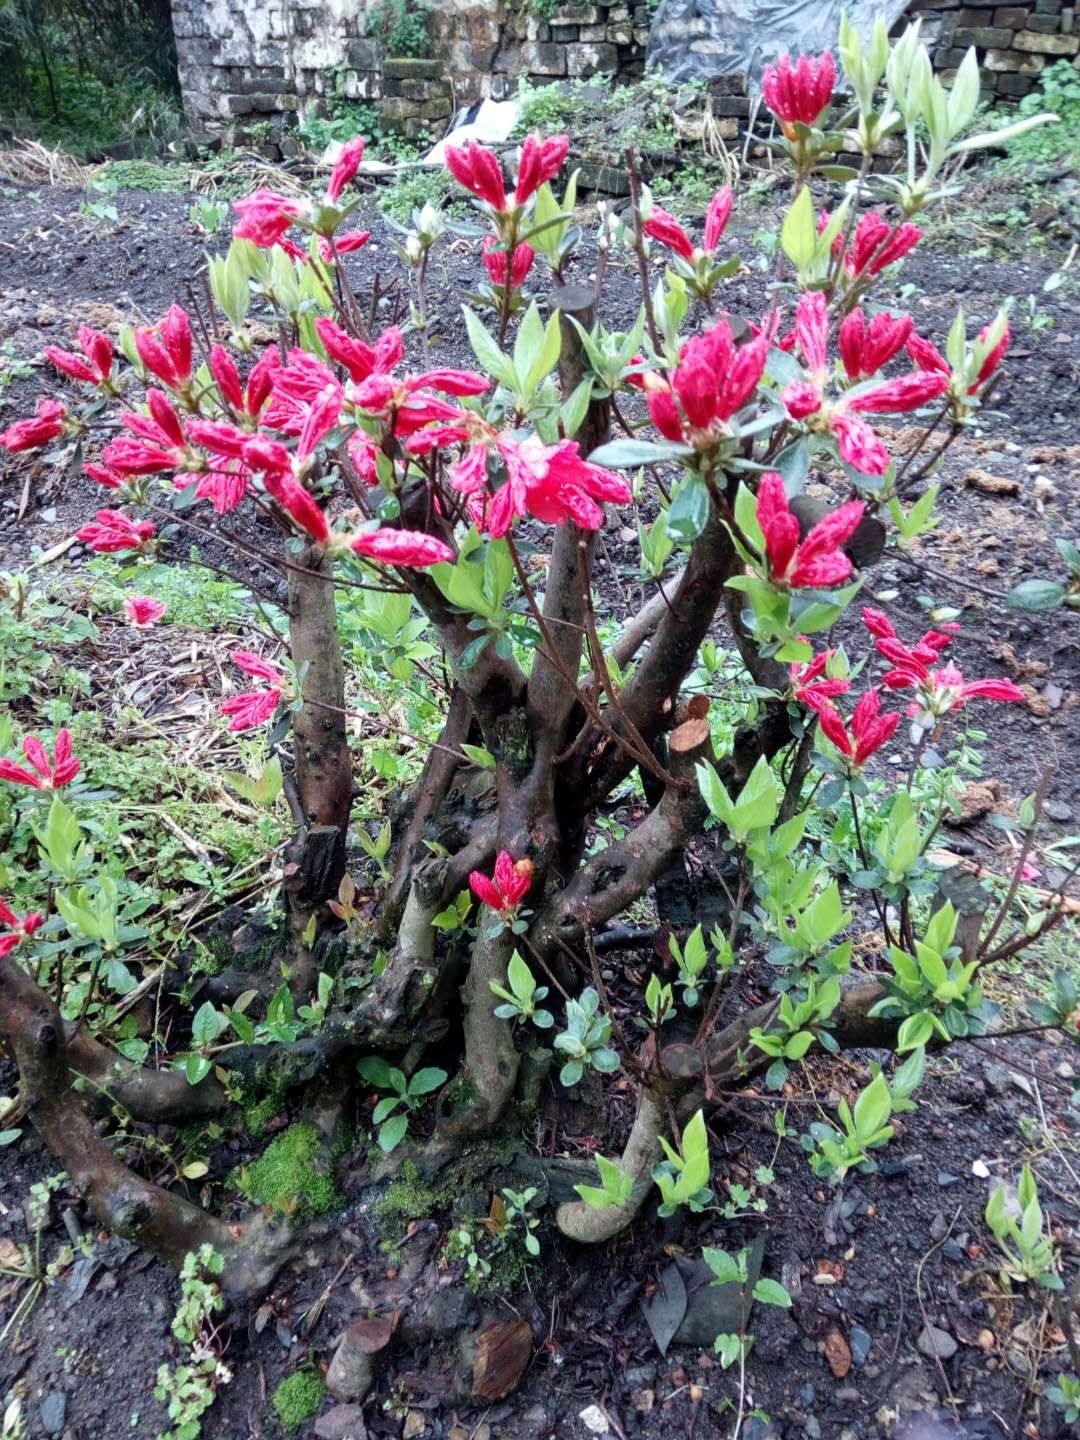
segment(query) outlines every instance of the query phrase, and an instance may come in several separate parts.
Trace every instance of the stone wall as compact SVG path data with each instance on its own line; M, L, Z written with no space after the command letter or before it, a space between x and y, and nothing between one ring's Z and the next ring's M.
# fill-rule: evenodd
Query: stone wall
M522 76L542 85L560 78L605 75L629 78L643 73L649 14L644 0L598 0L593 4L562 4L546 18L496 0L431 0L432 60L391 57L370 33L370 17L379 0L172 0L180 79L188 119L198 127L275 140L283 133L290 115L333 94L373 103L384 126L416 139L426 133L441 134L456 107L489 96L500 99L513 92Z
M431 0L432 60L389 56L370 33L371 13L380 0L173 0L180 78L187 113L194 126L276 147L296 112L335 94L373 104L383 127L415 139L442 134L456 107L487 96L504 99L524 76L538 84L603 74L630 80L643 72L650 13L645 0L596 0L592 3L562 3L543 19L521 5L495 0ZM988 93L1004 99L1016 99L1031 90L1042 68L1059 58L1075 58L1080 47L1073 8L1062 0L1026 0L1004 5L995 0L911 0L908 16L921 15L936 69L946 74L954 70L969 45L976 45ZM713 110L733 132L749 109L748 101L718 81Z
M922 16L924 35L930 47L935 67L946 79L951 77L969 47L975 45L982 72L984 90L1004 100L1020 98L1036 86L1040 71L1061 58L1076 60L1080 47L1074 8L1060 0L1021 0L1003 5L994 0L911 0L908 17Z

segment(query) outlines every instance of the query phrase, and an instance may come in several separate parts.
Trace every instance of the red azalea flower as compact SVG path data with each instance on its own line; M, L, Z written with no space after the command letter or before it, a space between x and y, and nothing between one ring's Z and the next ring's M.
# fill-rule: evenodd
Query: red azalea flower
M268 722L276 712L288 679L280 669L249 651L238 649L232 655L233 662L248 674L266 681L271 689L247 692L228 698L219 707L219 712L231 717L228 729L235 732L253 728Z
M84 526L76 534L76 538L100 553L117 553L133 549L145 551L154 534L154 526L148 521L133 521L121 512L109 509L97 511L95 521Z
M0 446L13 453L42 447L62 434L67 411L61 402L44 398L39 400L34 417L15 422L0 434Z
M921 229L910 222L904 222L894 228L877 212L868 212L860 218L844 261L848 276L875 275L907 254L918 242L922 234Z
M540 186L551 181L561 170L569 150L569 137L564 134L540 140L532 134L525 138L521 151L514 198L517 206L524 205Z
M64 727L57 732L52 762L43 743L35 736L25 736L23 743L23 752L32 767L32 771L12 761L0 759L0 778L36 789L59 789L71 782L79 772L81 762L72 755L70 732Z
M912 335L913 323L909 316L895 316L887 311L878 312L868 321L862 309L855 309L846 316L838 331L838 346L846 374L852 381L868 378L880 371L901 349Z
M789 56L786 52L775 66L765 66L762 87L766 104L779 120L788 124L798 122L808 126L813 124L830 104L836 77L835 62L829 51L817 58L801 55L794 67Z
M920 371L945 375L951 385L956 378L948 361L928 339L912 333L907 342L907 354ZM1011 327L1006 324L1002 337L986 356L974 381L966 387L966 394L973 395L979 392L993 376L1006 352L1011 339ZM990 330L989 324L979 332L979 342L985 342Z
M653 423L669 439L708 449L715 441L715 427L726 427L727 421L750 400L759 382L767 359L768 343L762 335L736 349L727 320L720 319L712 328L684 344L673 379L674 390L687 424L683 423L670 391L658 386L649 389L648 404Z
M454 553L451 547L438 538L422 532L385 528L358 536L350 542L350 548L357 554L381 563L398 565L413 568L421 568L454 560Z
M843 582L851 575L852 563L840 548L851 537L861 520L865 507L862 501L847 502L821 519L800 544L798 521L790 510L782 477L775 472L767 472L761 479L758 492L756 514L765 541L766 557L771 578L794 588L830 588Z
M643 231L666 247L687 260L692 260L694 255L694 246L689 237L674 216L660 206L653 206L648 218L642 221Z
M901 413L919 408L948 387L948 377L935 373L909 375L888 381L860 394L845 393L836 401L827 401L823 389L828 373L828 308L823 292L805 292L799 299L794 334L812 376L809 380L791 382L781 396L793 419L811 421L811 429L833 433L842 459L864 474L885 474L890 463L889 451L871 427L856 416L861 413ZM865 351L869 360L884 351L896 338L884 324L877 335L871 335L864 323L854 325L841 340L842 355L846 344L848 357L845 363L862 364Z
M505 917L514 914L521 900L525 897L532 883L533 863L527 858L515 862L509 852L503 850L496 858L493 877L489 877L478 871L471 872L469 878L470 887L477 898L482 903Z
M825 703L848 692L850 688L850 681L839 677L827 677L824 672L834 652L828 648L805 664L793 661L788 669L794 699L816 711Z
M108 489L117 490L122 489L126 483L125 479L106 467L89 461L84 467L84 473L96 483Z
M532 267L535 257L535 252L532 247L525 243L518 244L514 249L512 263L508 266L508 253L505 248L499 248L499 240L493 235L487 235L483 241L481 258L493 285L506 286L508 269L511 287L516 289L523 284Z
M906 341L906 350L909 357L920 370L939 372L951 377L951 366L930 341L913 332Z
M881 713L879 695L877 689L869 689L860 699L852 715L850 736L838 711L827 703L818 712L822 731L843 756L851 761L853 767L859 768L879 749L891 739L899 723L900 713Z
M5 958L25 939L31 937L44 922L44 916L38 912L30 912L20 918L7 903L0 899L0 925L11 933L0 934L0 958Z
M703 241L703 250L710 255L714 253L726 229L733 207L733 192L730 185L726 185L713 195L706 212Z
M326 192L326 198L329 203L336 205L342 193L355 177L363 157L365 144L363 136L356 136L343 146L334 165Z
M110 381L113 357L112 345L107 336L84 325L78 327L78 337L83 356L52 346L45 347L42 353L57 368L74 379L97 386L106 386Z
M308 212L308 204L261 187L242 200L234 202L233 208L242 218L232 231L235 238L246 239L262 248L269 248L279 243L294 221Z
M504 537L517 519L528 513L546 523L561 524L571 520L584 530L597 530L604 520L600 502L627 503L633 495L623 478L582 459L576 441L565 440L546 447L535 435L519 442L493 432L480 434L450 475L450 483L469 498L469 511L476 524L494 538ZM487 465L488 446L493 446L501 457L508 479L493 496L488 492Z
M454 178L465 188L492 207L496 212L504 212L507 208L504 178L498 157L491 151L473 142L467 142L464 147L447 146L445 152L446 164Z
M170 390L182 389L190 382L193 358L192 336L189 317L182 307L173 305L155 330L141 329L135 332L135 346L142 364Z
M883 685L892 690L919 689L922 704L912 706L911 715L923 713L930 717L940 716L972 699L982 698L1005 702L1023 701L1025 695L1013 682L1002 679L987 679L967 682L957 666L939 664L941 656L960 627L954 623L925 632L914 646L906 647L898 639L894 628L883 612L867 607L862 614L864 623L875 638L875 649L893 667L883 676Z
M129 621L137 628L151 628L166 612L167 604L145 596L134 596L125 598L122 609Z

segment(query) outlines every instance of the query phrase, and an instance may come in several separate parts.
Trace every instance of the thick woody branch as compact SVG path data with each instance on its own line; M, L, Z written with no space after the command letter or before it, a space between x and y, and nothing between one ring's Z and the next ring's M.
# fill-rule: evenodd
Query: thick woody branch
M54 1003L10 957L0 960L0 1032L18 1064L23 1102L47 1145L57 1157L101 1224L151 1249L173 1267L180 1268L186 1254L209 1242L227 1258L223 1282L234 1294L255 1295L267 1289L281 1263L293 1252L294 1242L285 1229L272 1227L259 1214L242 1224L229 1225L181 1197L148 1182L123 1165L95 1129L74 1087L68 1060L64 1024Z
M629 724L649 742L669 723L676 695L690 670L722 600L725 582L742 564L715 506L705 527L693 545L689 560L655 633L636 670L621 694L622 717L612 719L612 728L620 736ZM576 797L580 809L590 810L626 776L634 762L621 746L603 739L598 731L588 733L576 753L564 781L569 796Z
M538 913L530 935L531 948L547 958L560 946L577 944L586 930L598 929L646 891L671 860L702 827L708 812L699 794L694 771L698 761L713 759L708 720L700 718L688 720L672 732L669 743L670 771L677 784L668 787L658 803L633 831L590 858L563 890L549 899Z
M119 1055L95 1039L83 1028L65 1026L68 1064L78 1077L85 1077L103 1099L116 1103L136 1120L153 1124L199 1119L222 1113L230 1103L224 1088L212 1073L197 1086L191 1086L182 1071L147 1069Z

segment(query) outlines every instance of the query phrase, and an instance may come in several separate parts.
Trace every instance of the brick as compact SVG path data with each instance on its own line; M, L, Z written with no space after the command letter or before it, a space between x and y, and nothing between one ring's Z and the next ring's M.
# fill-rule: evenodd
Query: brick
M530 74L561 76L567 74L567 56L569 52L563 47L548 43L532 41L523 44L521 55L523 69ZM577 47L590 49L596 47Z
M1035 0L1035 9L1036 13L1053 15L1059 13L1061 8L1060 0Z
M228 95L223 98L223 105L225 113L236 115L244 115L252 113L253 107L251 97L244 95Z
M1044 68L1046 60L1041 56L1014 51L988 50L985 55L982 62L985 68L990 71L1015 72L1026 74L1036 74Z
M1037 82L1034 78L1018 74L1002 74L997 77L996 88L999 94L1007 95L1015 98L1019 98L1029 93L1034 87Z
M1023 31L1015 34L1012 45L1016 50L1038 54L1046 54L1060 56L1074 56L1080 51L1080 39L1074 36L1054 35L1044 35L1029 31Z
M1031 12L1025 8L1019 7L1003 7L994 11L993 18L993 25L1010 29L1023 29L1028 17Z
M1059 32L1061 27L1061 16L1042 16L1037 14L1030 17L1026 28L1031 31L1046 34L1055 34Z
M634 43L634 34L632 26L627 22L616 23L607 26L607 38L613 45L630 45Z
M595 25L584 25L580 27L579 40L583 42L590 43L604 40L607 32L607 28L606 24L599 24Z
M569 76L587 77L599 74L614 74L618 68L618 55L615 45L598 43L596 44L580 44L566 52L566 72Z
M442 62L436 59L425 59L410 57L398 57L385 59L382 64L382 73L385 79L440 79L443 75Z
M590 25L597 24L601 18L600 11L596 6L586 5L562 4L548 18L549 22L553 27L579 25L585 24Z
M553 24L551 28L551 37L552 43L561 44L572 44L577 43L580 33L580 27L573 25Z
M953 38L956 45L963 47L974 45L980 48L1007 48L1012 43L1013 33L1010 29L998 27L975 27L956 30Z
M367 40L351 40L346 51L349 65L357 70L366 71L377 71L380 67L380 56L378 47L372 42Z

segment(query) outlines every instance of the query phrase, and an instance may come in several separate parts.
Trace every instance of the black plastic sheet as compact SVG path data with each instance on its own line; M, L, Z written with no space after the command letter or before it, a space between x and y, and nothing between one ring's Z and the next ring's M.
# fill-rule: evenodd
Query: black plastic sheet
M746 76L748 93L759 93L763 68L785 52L816 54L830 48L835 55L841 16L845 12L867 42L877 16L882 16L889 27L905 10L907 0L886 0L886 4L868 0L802 0L798 3L780 3L776 0L668 0L662 0L651 27L647 50L647 65L675 83L718 76Z

